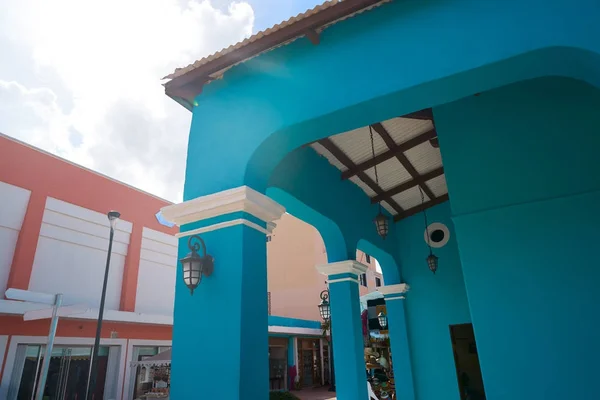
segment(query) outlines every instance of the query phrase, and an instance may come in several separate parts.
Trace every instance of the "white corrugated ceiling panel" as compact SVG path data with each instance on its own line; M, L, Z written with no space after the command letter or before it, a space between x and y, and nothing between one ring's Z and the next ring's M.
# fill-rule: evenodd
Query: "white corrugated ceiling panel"
M385 191L386 191L408 180L412 179L409 173L404 168L400 162L394 157L377 165L377 169L379 181L379 186ZM374 168L370 168L365 173L376 182Z
M339 148L356 164L360 164L373 158L369 127L362 127L364 128L357 129L330 137L334 144ZM388 149L385 143L377 133L373 130L373 139L375 151L375 155L378 155L388 150Z
M431 121L406 118L394 118L381 123L398 145L414 137L433 129L433 125Z
M381 203L382 207L386 210L391 214L394 216L398 214L397 213L396 210L387 203L388 202L382 201Z
M331 164L341 171L345 171L347 168L335 157L324 147L320 144L318 143L314 143L310 145L317 153L325 157L329 162Z
M428 141L406 151L405 154L408 159L418 172L421 174L442 166L442 162L440 150L434 147Z
M447 185L446 184L445 175L442 175L437 177L426 182L427 185L432 191L436 197L439 197L447 193L448 193Z
M412 188L397 194L392 197L393 201L394 200L405 210L412 208L421 204L421 194L418 185ZM428 196L424 193L425 201L426 203L429 199Z

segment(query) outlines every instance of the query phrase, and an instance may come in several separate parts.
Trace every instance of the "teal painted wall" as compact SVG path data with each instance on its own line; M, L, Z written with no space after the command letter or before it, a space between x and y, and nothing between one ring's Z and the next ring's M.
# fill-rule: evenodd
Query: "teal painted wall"
M467 293L489 400L600 398L591 374L597 370L598 344L590 338L598 337L597 296L589 286L598 279L592 228L597 221L598 164L591 158L598 146L598 98L589 87L558 80L548 86L533 83L492 92L488 90L535 77L566 75L600 85L600 6L596 0L493 0L398 0L325 29L317 47L301 39L230 69L223 78L206 86L193 111L186 170L185 200L246 184L264 193L281 160L305 143L427 107L433 106L448 180ZM207 370L188 371L201 353L193 345L209 342L205 320L217 310L226 309L234 323L226 336L232 343L230 356L256 368L244 374L232 368L231 377L237 397L248 386L248 398L262 398L268 389L255 382L266 382L266 296L266 278L256 277L248 265L262 265L262 242L239 235L238 227L206 235L230 276L217 274L200 289L213 294L233 281L241 288L223 303L207 294L190 298L178 279L175 306L173 378L173 399L186 399L200 394L216 399ZM362 238L407 261L399 264L405 279L414 287L407 300L409 339L417 354L423 350L420 333L427 337L429 321L411 309L428 311L440 325L464 315L464 305L447 308L446 299L433 290L438 283L424 281L422 292L409 278L421 282L421 257L405 255L399 250L353 233L357 228L342 226L340 221L372 218L372 206L351 207L337 201L337 210L326 212L342 184L324 176L317 187L327 187L318 199L302 198L312 174L326 172L325 166L296 174L297 184L282 189L339 226L334 243L343 235L347 253ZM451 391L445 349L441 353L423 352L424 357L446 357L429 380L435 388L439 380ZM426 378L415 377L417 398L435 400L456 394L422 387ZM259 346L242 355L233 351L256 340ZM414 353L415 370L430 376ZM390 242L402 247L409 230ZM446 277L451 287L459 280L456 274ZM438 316L429 297L437 298ZM297 157L309 161L308 149ZM439 281L445 267L441 258ZM359 205L358 196L347 201ZM482 96L464 98L480 92Z
M397 250L394 239L395 229L390 217L390 232L387 240L382 240L378 235L373 220L378 212L378 207L371 204L369 199L361 189L348 180L344 181L340 180L340 172L311 148L300 148L291 152L276 166L269 180L270 187L267 194L286 207L290 213L310 224L318 229L325 242L328 258L328 262L355 259L357 246L362 242L363 249L372 250L370 254L381 257L381 265L386 284L400 283L400 272L396 264L385 254L395 254ZM282 195L281 191L288 196Z
M600 5L595 0L502 0L487 1L471 0L405 0L393 2L330 27L321 34L321 43L316 47L303 38L230 69L223 78L205 86L194 109L188 152L184 198L188 199L245 184L262 191L267 187L271 172L286 154L304 144L331 135L421 109L451 102L472 94L533 77L553 75L577 77L599 84L600 68L600 24L596 24ZM226 156L227 168L215 168Z
M449 325L467 323L471 321L454 228L450 214L450 207L447 202L427 210L428 223L439 222L445 224L450 229L450 239L444 247L434 250L434 254L439 257L439 269L435 275L428 269L426 258L430 253L424 238L425 224L423 215L419 214L397 223L398 242L403 281L409 284L411 288L404 301L415 393L417 399L446 400L460 400L453 352L449 329Z
M215 259L214 274L203 279L192 296L184 283L180 263L177 269L173 333L173 346L171 398L175 400L194 399L218 399L224 396L222 384L216 384L215 371L225 371L227 382L227 399L267 399L269 391L267 289L266 246L265 234L243 225L231 227L202 234L208 251ZM186 237L180 239L178 259L184 257L189 251ZM182 232L198 228L198 223L184 226Z
M600 398L600 389L597 384L600 326L598 281L600 277L600 263L594 253L598 248L596 231L600 221L600 162L598 156L600 145L600 91L580 81L561 78L548 78L524 82L439 107L434 110L451 198L466 287L488 399L571 399Z

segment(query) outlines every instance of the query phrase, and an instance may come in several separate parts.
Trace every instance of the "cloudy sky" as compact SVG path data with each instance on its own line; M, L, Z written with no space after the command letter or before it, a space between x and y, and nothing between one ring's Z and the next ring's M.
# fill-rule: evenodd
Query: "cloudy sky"
M191 114L164 95L160 79L175 68L192 62L322 2L318 0L93 0L0 0L0 132L172 201L181 201L182 195L186 146Z

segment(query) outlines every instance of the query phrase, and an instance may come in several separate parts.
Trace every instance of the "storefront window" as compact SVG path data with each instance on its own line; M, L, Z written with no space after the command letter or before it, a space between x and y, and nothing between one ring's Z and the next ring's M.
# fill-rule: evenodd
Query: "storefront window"
M43 397L55 400L72 400L84 398L87 386L92 348L88 347L76 347L54 346L52 353ZM8 400L25 399L31 399L35 394L40 377L41 369L46 347L37 345L18 345L13 370L8 396ZM100 347L97 383L95 393L95 398L102 398L116 395L116 381L118 372L116 368L108 367L116 364L112 361L118 360L119 348Z
M134 367L133 374L134 380L132 398L137 399L152 393L152 396L168 396L170 381L170 359L169 363L165 363L160 365L139 365ZM170 347L134 347L133 352L133 361L141 362L148 360L155 356L162 354L170 349Z
M271 390L282 390L287 388L287 368L288 362L287 358L288 338L281 338L269 337L269 381Z

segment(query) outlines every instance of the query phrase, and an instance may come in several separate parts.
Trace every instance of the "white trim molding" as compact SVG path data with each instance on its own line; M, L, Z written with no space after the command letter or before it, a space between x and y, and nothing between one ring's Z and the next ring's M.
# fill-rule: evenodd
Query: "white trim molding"
M173 316L166 315L139 313L115 310L105 310L104 317L105 321L132 323L162 325L173 325ZM36 303L0 299L0 314L19 315L23 315L30 311L48 309L47 305ZM99 310L94 308L88 308L77 314L73 314L69 316L61 316L61 319L74 319L97 320L98 316Z
M240 187L231 189L168 206L161 208L161 213L166 220L180 226L186 224L240 211L248 213L265 222L270 223L281 218L285 211L283 207L265 195L247 186Z
M386 301L391 300L400 300L405 299L405 294L410 290L410 286L404 282L400 284L388 285L379 287L377 290L379 292L383 295Z
M359 262L355 260L347 260L343 261L326 264L321 264L316 266L317 271L322 274L326 276L348 273L353 274L359 276L364 273L368 270L368 266ZM358 283L357 279L347 278L342 278L338 279L334 279L329 283L338 282L352 280Z
M270 235L275 227L276 225L273 223L267 223L267 227L266 229L255 223L244 219L234 219L236 220L227 221L192 230L178 233L174 236L178 238L194 235L200 234L212 231L242 224L265 234Z

